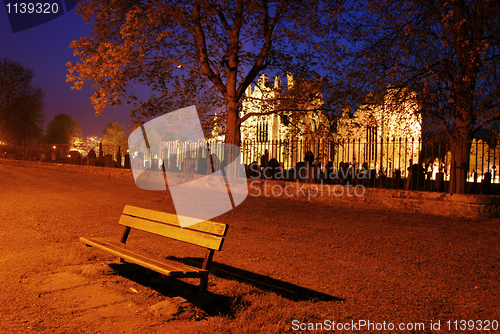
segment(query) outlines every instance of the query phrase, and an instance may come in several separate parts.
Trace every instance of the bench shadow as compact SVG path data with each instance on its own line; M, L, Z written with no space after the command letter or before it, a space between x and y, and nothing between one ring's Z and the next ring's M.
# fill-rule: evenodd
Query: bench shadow
M247 284L252 285L264 291L272 292L285 298L295 301L346 301L342 298L333 296L283 281L266 276L230 266L213 261L210 268L210 274L222 278L234 280ZM200 267L204 259L191 257L179 258L170 255L167 259L184 263L190 265Z
M122 263L110 263L109 266L114 270L116 274L154 290L165 297L170 298L179 296L184 298L194 305L202 310L209 316L221 315L221 314L232 317L235 303L239 302L233 297L216 294L209 291L203 294L199 294L199 279L189 279L190 283L177 279L165 276L156 272L135 264L124 262ZM302 287L286 282L216 262L212 262L210 270L210 274L220 278L228 279L251 285L263 291L273 292L282 297L288 299L295 301L345 301L345 299L340 298ZM172 260L191 265L200 267L204 259L188 257L182 258L171 256L166 259Z
M199 294L199 279L188 279L193 281L189 283L179 279L168 277L147 268L132 263L123 262L119 263L112 263L108 264L115 272L115 274L149 288L155 291L166 298L181 297L185 299L195 306L204 311L209 316L222 315L232 316L234 301L232 297L207 292L203 294Z

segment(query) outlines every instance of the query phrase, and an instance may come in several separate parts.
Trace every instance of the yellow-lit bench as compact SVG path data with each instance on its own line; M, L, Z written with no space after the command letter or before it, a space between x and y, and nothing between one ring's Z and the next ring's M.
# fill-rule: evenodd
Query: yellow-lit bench
M128 262L134 263L158 272L164 275L173 277L200 278L200 292L205 292L207 289L209 269L215 251L220 251L228 228L228 224L206 221L182 228L176 215L127 205L122 214L118 224L124 225L125 229L120 241L115 241L103 238L80 238L80 240L88 246L96 247L109 252ZM201 269L181 263L164 259L134 248L126 244L131 228L155 234L196 245L207 249Z

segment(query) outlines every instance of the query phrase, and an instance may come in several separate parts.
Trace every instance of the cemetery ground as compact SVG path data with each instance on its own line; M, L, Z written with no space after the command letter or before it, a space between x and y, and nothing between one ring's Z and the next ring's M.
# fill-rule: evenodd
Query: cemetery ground
M450 218L309 202L261 197L248 197L238 208L212 220L230 224L223 250L215 255L207 295L197 296L199 279L174 280L132 265L122 264L112 255L93 248L88 248L77 239L81 236L121 237L122 227L117 222L126 204L174 213L171 197L164 192L145 191L136 187L132 178L125 180L106 177L0 165L0 284L0 333L38 332L51 333L269 333L294 332L302 323L347 324L374 323L414 326L423 322L425 329L401 332L431 332L430 322L441 323L441 332L448 332L448 324L462 326L461 320L473 320L476 329L490 321L490 329L500 321L500 219L483 218L475 219ZM161 256L170 256L198 262L205 252L165 239L131 232L130 243ZM172 302L162 309L162 301Z

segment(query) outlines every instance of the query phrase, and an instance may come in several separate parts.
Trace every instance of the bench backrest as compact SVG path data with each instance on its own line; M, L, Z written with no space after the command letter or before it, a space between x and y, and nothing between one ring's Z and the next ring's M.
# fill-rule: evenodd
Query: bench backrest
M226 224L208 221L204 221L187 227L181 227L177 215L126 205L120 219L119 224L132 228L163 236L173 239L193 244L210 249L220 251L222 247L223 241L227 231L228 225Z

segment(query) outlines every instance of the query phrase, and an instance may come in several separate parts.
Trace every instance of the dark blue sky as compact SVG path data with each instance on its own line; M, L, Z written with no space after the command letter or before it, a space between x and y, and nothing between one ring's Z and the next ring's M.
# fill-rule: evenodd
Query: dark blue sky
M3 2L0 6L0 58L8 57L13 60L21 62L23 66L31 68L35 74L34 82L41 87L45 95L44 101L45 107L45 127L57 114L64 113L71 115L80 123L83 136L101 135L102 130L108 122L120 122L128 131L130 106L126 105L119 107L107 107L104 111L102 116L95 116L93 107L90 102L92 91L88 83L81 91L71 90L71 84L66 82L67 67L64 65L69 61L74 62L78 59L73 56L73 49L69 49L70 42L84 36L88 36L91 31L91 26L86 24L73 10L52 21L33 28L15 33L12 32Z

